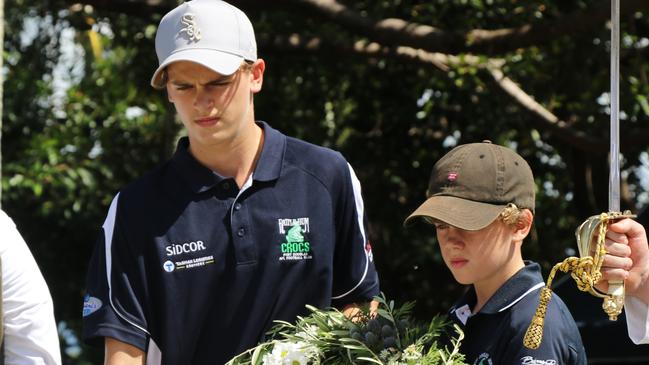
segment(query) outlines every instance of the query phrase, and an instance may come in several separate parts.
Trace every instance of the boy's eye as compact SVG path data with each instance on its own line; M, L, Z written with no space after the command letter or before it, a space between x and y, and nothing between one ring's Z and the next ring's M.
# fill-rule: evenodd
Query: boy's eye
M230 79L227 79L223 80L213 81L207 84L207 86L217 87L221 87L229 85L231 82L231 80Z
M440 230L448 228L448 224L446 224L441 222L437 222L433 224L437 230Z

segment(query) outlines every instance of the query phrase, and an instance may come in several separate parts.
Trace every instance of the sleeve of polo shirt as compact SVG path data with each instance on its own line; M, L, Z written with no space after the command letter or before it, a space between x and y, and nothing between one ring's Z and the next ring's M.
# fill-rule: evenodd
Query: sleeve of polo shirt
M344 180L335 213L336 229L336 251L334 255L333 305L339 307L350 303L365 302L370 300L379 293L379 285L378 276L374 265L370 241L368 237L367 222L361 191L360 183L350 165L346 163L344 170Z
M83 310L83 337L86 342L92 344L103 344L104 337L110 337L132 345L146 351L147 340L149 336L145 319L143 299L144 285L140 280L144 275L138 271L139 266L132 249L126 241L119 222L119 193L113 201L108 214L97 241L89 266L87 278L87 291L84 299Z
M533 314L535 306L524 312L528 314L520 317L513 325L513 334L510 338L510 342L504 355L499 364L518 364L523 365L541 363L546 364L585 365L587 360L580 334L572 317L567 309L556 295L553 295L547 310L546 314L542 341L538 349L533 350L524 346L523 340Z
M573 340L568 334L551 334L545 329L541 345L538 349L534 350L526 348L523 344L523 339L526 332L523 331L514 336L510 344L507 348L507 354L501 359L503 364L518 364L523 365L540 363L549 364L586 365L586 358L583 350L577 349Z
M625 307L627 327L630 339L636 344L649 344L649 306L641 300L631 296L627 296L625 299Z
M48 287L30 250L10 217L0 210L0 255L2 259L2 310L4 318L4 364L61 364L60 349L52 301Z

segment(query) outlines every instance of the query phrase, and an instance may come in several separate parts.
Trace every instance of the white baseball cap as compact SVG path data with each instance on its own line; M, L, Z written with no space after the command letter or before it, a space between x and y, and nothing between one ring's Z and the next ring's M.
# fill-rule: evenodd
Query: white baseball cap
M257 47L253 27L247 16L239 9L223 1L217 0L191 0L180 5L165 15L160 22L156 35L155 44L159 65L151 80L151 85L156 88L164 88L163 71L169 64L179 61L191 61L202 65L224 75L234 74L244 60L253 62L257 60Z

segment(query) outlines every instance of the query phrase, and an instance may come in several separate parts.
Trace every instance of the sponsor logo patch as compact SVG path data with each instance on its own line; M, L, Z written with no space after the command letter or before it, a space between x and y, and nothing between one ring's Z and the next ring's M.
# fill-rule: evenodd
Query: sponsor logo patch
M82 316L85 317L95 312L101 308L102 306L102 302L99 298L93 297L87 294L84 297Z
M176 271L205 266L214 263L214 255L206 255L198 257L192 257L184 258L188 256L199 254L206 250L206 245L204 241L198 240L181 243L173 243L166 246L165 249L166 255L168 259L163 262L162 267L163 270L169 273ZM184 254L183 259L173 257Z
M194 241L176 244L171 244L165 247L166 253L169 257L186 253L191 253L199 251L202 251L206 249L204 242L200 240L196 240L198 241Z
M173 272L175 269L175 265L172 261L168 260L163 263L163 267L166 272Z

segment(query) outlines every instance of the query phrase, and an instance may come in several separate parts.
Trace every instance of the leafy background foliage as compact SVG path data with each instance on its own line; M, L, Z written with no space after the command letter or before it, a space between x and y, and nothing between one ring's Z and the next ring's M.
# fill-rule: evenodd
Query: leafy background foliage
M361 179L383 291L396 301L417 300L416 315L424 321L445 310L461 290L442 263L431 228L421 224L405 230L401 222L423 199L430 169L436 160L456 144L486 139L513 147L533 166L538 187L535 228L524 247L526 257L540 262L546 270L573 250L573 228L587 216L607 209L607 169L605 148L597 152L584 147L583 141L608 139L609 33L605 19L589 26L595 9L608 1L549 0L339 1L354 16L370 20L370 28L349 26L343 15L330 16L307 1L290 0L264 1L232 1L250 14L257 31L260 54L267 62L264 89L255 99L256 115L285 133L342 151ZM164 94L150 88L149 79L157 64L153 41L159 18L177 2L157 0L74 1L52 0L35 3L20 0L8 0L6 6L4 53L5 85L2 134L2 205L15 221L33 251L50 286L55 301L57 318L61 323L66 363L97 361L98 353L77 345L85 273L94 242L112 197L125 185L170 156L181 129ZM623 207L638 210L646 203L647 177L637 171L649 162L647 153L649 21L646 3L629 0L622 22L621 97L623 147ZM572 14L579 15L570 29L535 38L520 46L496 43L471 53L469 41L430 42L419 50L442 56L443 65L400 54L407 42L382 37L379 20L397 17L413 24L435 26L453 37L475 29L491 30L559 22ZM563 123L560 128L539 117L505 91L491 71L495 60L500 71ZM378 51L368 51L372 42L380 43Z

